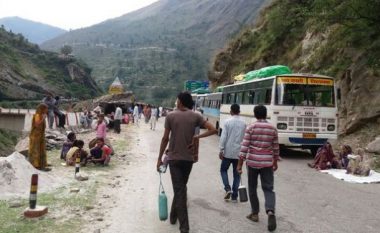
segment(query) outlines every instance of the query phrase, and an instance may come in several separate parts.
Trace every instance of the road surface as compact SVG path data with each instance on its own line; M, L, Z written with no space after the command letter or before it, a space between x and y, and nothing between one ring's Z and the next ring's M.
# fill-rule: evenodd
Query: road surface
M380 232L380 184L351 184L308 168L306 164L311 161L311 156L307 153L296 151L286 151L282 156L283 160L279 162L279 169L275 174L275 189L277 201L276 212L278 226L276 232L287 232L291 233L300 232ZM179 232L178 225L170 225L169 221L161 222L158 217L158 196L159 176L155 168L160 143L163 132L163 124L164 118L159 118L156 131L151 131L148 124L140 122L140 127L123 125L122 130L127 131L130 148L127 152L128 166L122 164L113 171L123 179L117 188L104 188L97 194L100 199L107 194L110 198L102 200L103 209L101 221L93 222L84 228L83 232L136 233L170 233ZM261 204L260 222L254 223L245 218L250 211L249 203L231 203L223 201L224 193L219 171L220 163L218 155L218 143L219 137L215 136L200 139L200 161L193 166L188 185L188 197L190 232L195 233L234 233L267 232L267 220L263 206L263 193L260 186L258 192ZM173 194L169 171L163 175L163 182L169 201L169 210ZM242 172L243 183L247 184L246 171Z

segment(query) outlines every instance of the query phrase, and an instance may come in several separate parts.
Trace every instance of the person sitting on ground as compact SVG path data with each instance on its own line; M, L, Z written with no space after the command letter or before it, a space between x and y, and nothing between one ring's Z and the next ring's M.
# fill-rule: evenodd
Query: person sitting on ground
M308 165L309 167L314 168L318 170L324 170L332 168L337 168L338 166L338 162L335 158L335 157L331 144L328 142L326 142L323 146L319 148L314 159L313 163L308 163Z
M76 139L76 134L74 132L70 132L67 136L67 138L65 142L63 144L61 151L60 157L62 160L66 160L66 155L67 153L73 145L73 143Z
M339 164L339 165L342 169L346 169L348 165L349 161L348 156L350 154L352 154L352 148L348 145L343 145L340 152L338 152Z
M74 166L76 162L76 158L80 157L80 160L81 166L86 166L87 162L88 153L84 150L83 151L84 142L81 140L75 140L73 143L73 145L67 153L66 158L66 164L69 166Z
M108 165L110 161L110 156L112 152L112 149L106 145L105 146L104 139L102 138L98 138L97 141L96 146L90 150L90 157L88 158L88 162L92 162L95 164Z
M361 148L359 148L357 152L357 155L352 155L352 154L348 156L349 162L346 169L346 173L360 176L369 176L370 172L370 163L369 159L365 155L364 150Z

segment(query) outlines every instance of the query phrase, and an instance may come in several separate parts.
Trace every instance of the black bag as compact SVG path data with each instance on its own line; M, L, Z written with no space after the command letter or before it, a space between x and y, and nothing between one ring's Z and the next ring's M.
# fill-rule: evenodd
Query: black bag
M240 202L247 202L248 200L247 190L245 186L243 184L242 186L242 181L240 178L240 185L238 189Z

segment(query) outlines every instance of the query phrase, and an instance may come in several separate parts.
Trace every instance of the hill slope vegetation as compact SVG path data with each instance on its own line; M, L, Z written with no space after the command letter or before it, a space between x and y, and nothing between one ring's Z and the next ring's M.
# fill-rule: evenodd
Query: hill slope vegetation
M253 22L257 13L267 0L206 0L202 1L196 0L161 0L145 8L139 10L85 29L75 30L47 42L42 45L45 49L58 50L62 45L67 44L73 47L73 53L82 58L93 68L95 77L103 87L107 87L117 75L125 85L127 90L133 90L139 99L152 103L161 103L164 99L171 106L174 101L168 98L183 89L184 80L207 80L207 71L209 67L209 62L215 51L223 47L227 40L240 30L242 26Z
M271 65L282 64L291 67L294 72L316 73L335 77L341 92L341 99L339 103L340 133L346 135L364 130L372 140L374 136L380 134L378 125L380 121L380 27L380 2L375 0L362 1L356 0L299 0L295 1L289 0L278 1L274 2L263 11L256 27L244 29L237 38L231 41L228 47L216 56L213 67L209 74L209 78L215 86L232 82L232 77L241 73ZM361 134L357 137L367 136Z
M99 95L100 91L91 76L91 69L84 63L79 60L56 53L43 51L39 49L37 45L28 43L23 35L8 32L2 27L0 30L0 100L20 100L24 101L36 100L40 100L46 92L50 92L56 95L67 97L73 97L81 99L88 98Z

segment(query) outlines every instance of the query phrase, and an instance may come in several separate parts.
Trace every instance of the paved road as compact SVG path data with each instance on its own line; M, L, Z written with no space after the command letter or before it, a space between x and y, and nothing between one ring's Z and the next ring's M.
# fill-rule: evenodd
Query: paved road
M278 227L277 232L380 232L380 184L350 184L321 173L307 167L306 163L311 160L310 154L294 151L288 151L282 155L283 159L279 164L279 169L275 174L275 188L277 200L277 211ZM151 131L148 125L141 123L140 127L129 127L134 136L131 151L134 161L123 173L123 177L128 179L125 185L112 195L115 205L109 210L104 222L107 226L100 232L145 233L170 233L178 232L178 225L170 225L168 221L162 222L158 219L157 201L159 177L155 169L159 146L163 131L163 118L160 118L157 131ZM223 200L224 193L219 172L220 161L218 157L218 136L201 139L200 148L200 160L193 168L188 185L189 213L191 232L195 233L214 233L218 232L229 233L266 232L266 217L264 213L260 213L260 223L252 223L244 217L250 212L249 203L228 203ZM170 201L173 196L170 175L166 173L163 178L164 184ZM258 190L260 200L263 201L262 189ZM243 182L247 183L247 178L244 170L243 175Z

